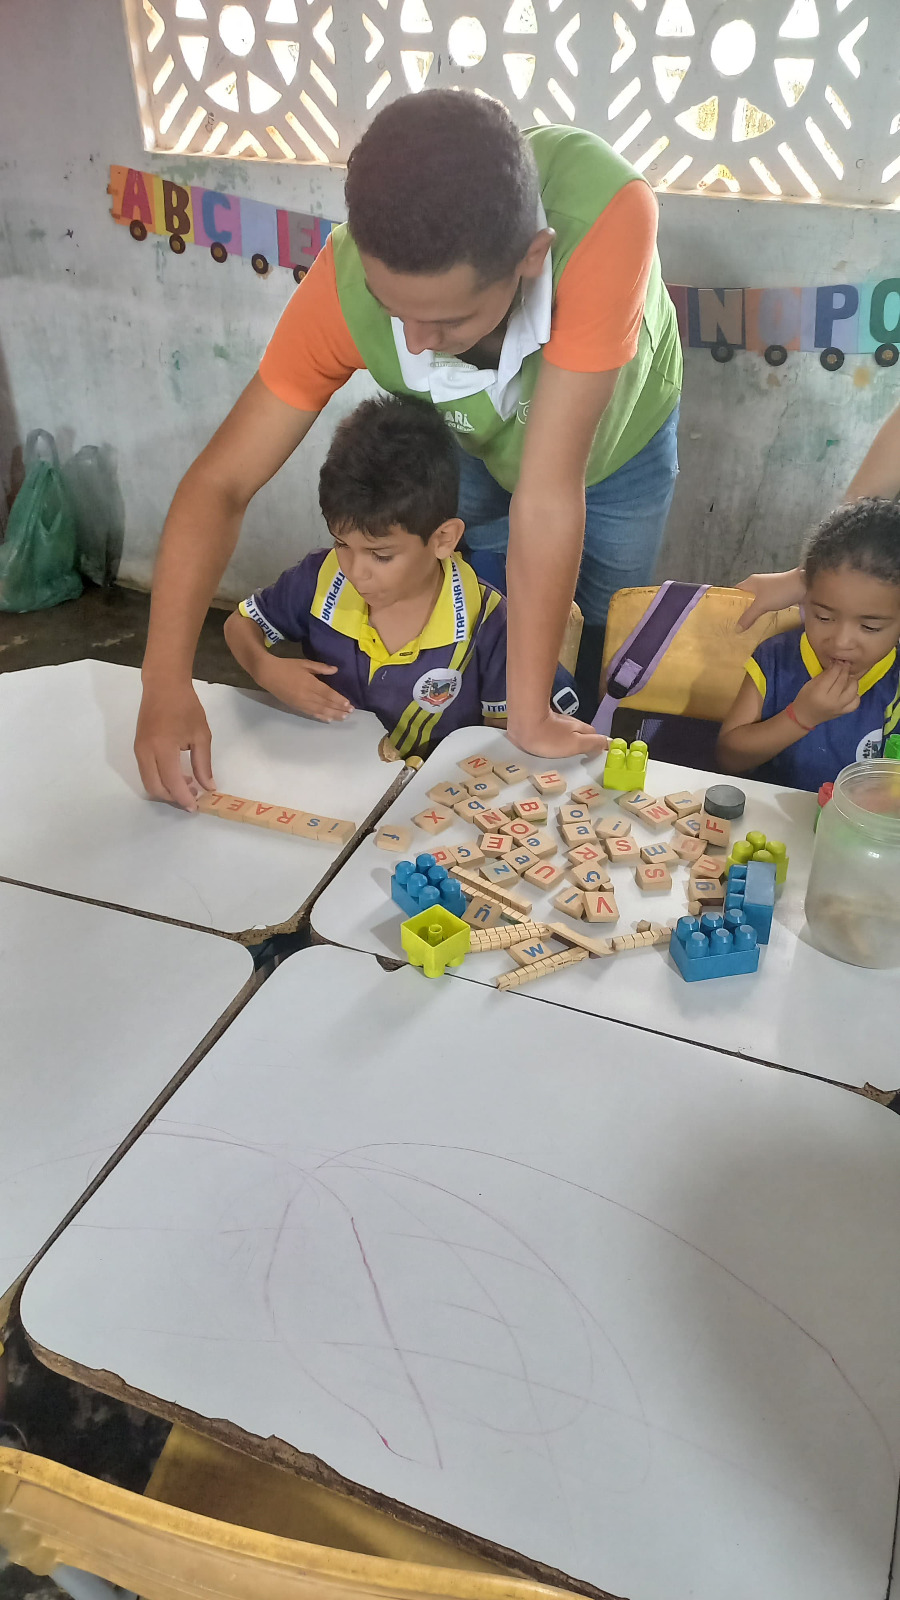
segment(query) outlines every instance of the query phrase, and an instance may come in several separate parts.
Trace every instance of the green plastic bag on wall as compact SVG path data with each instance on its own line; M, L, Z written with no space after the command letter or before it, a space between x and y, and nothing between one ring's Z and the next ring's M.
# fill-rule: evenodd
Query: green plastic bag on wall
M27 612L49 608L80 595L83 586L77 570L77 533L75 512L60 472L54 437L40 429L28 435L25 450L25 477L11 510L5 538L0 547L0 611Z

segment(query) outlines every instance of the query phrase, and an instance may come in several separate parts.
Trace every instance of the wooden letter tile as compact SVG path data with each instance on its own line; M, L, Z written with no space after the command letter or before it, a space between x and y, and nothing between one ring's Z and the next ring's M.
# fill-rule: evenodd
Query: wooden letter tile
M436 803L451 809L467 798L467 790L464 786L449 782L436 785L427 791L427 797Z
M449 871L451 866L456 864L458 859L456 848L451 846L441 847L436 846L428 852L434 857L435 865L444 867Z
M453 808L456 814L465 821L472 822L478 814L487 809L485 803L472 796L457 803Z
M687 790L664 796L665 804L673 811L679 819L699 812L702 807L702 799Z
M244 816L259 803L236 796L227 796L219 809L219 814L233 820L243 820ZM280 809L273 806L273 810Z
M610 892L588 890L584 896L585 916L589 922L612 922L618 919L619 913L614 894Z
M484 755L475 755L457 762L458 767L470 778L476 778L487 777L493 773L492 763Z
M471 819L479 830L483 833L497 833L505 826L507 820L505 814L494 808L490 808L476 813Z
M578 920L584 916L584 894L580 889L567 888L560 891L553 899L553 906L557 909Z
M569 863L574 866L585 865L593 863L601 863L606 866L608 859L605 848L598 842L589 842L568 850L567 855Z
M471 926L479 928L492 928L500 924L502 914L500 907L484 898L473 895L463 916L463 920Z
M294 829L294 823L307 814L293 810L283 809L275 807L272 816L266 819L266 825L276 831L291 833Z
M629 837L609 837L604 843L610 862L624 861L633 863L640 859L640 849L636 841Z
M493 771L502 784L507 785L517 784L525 781L528 777L527 770L514 762L493 763Z
M501 888L515 888L518 883L518 875L510 865L501 859L490 859L485 861L480 870L487 881Z
M647 892L665 892L672 888L672 878L667 866L652 864L642 861L637 864L635 874L635 881L640 889Z
M584 890L602 890L611 887L608 871L608 863L604 862L603 866L588 864L574 868L571 874L572 879L576 886Z
M677 820L674 825L676 831L689 838L699 838L701 825L699 816L695 815L691 815Z
M535 887L547 890L555 888L563 879L563 872L550 861L535 861L534 865L526 870L524 874L525 881Z
M390 824L382 824L378 829L375 836L375 844L380 849L401 854L409 849L413 836L413 830L409 827Z
M725 886L720 880L697 878L692 876L689 885L689 900L702 905L720 903L724 901L725 895Z
M270 824L267 820L271 814L281 809L273 805L264 802L250 801L238 818L242 821L252 825L266 827Z
M518 840L523 840L534 831L532 824L520 818L514 818L513 820L505 821L498 831L506 833Z
M508 835L497 833L483 833L480 844L486 858L500 858L513 850L514 846L512 839Z
M566 781L557 770L547 770L542 772L532 773L531 782L540 795L544 796L565 793L567 786Z
M577 823L585 823L590 821L590 814L587 806L568 803L559 807L557 813L557 822L561 826Z
M605 799L604 792L598 785L589 783L571 791L572 800L577 803L586 805L592 811L599 808Z
M486 778L469 779L466 784L466 789L470 795L485 801L492 800L500 794L501 785L492 774L491 776Z
M592 823L579 822L571 824L564 824L561 828L561 833L567 847L571 848L594 841L596 837Z
M655 798L642 790L627 791L617 799L617 804L624 810L634 816L639 817L644 807L656 804Z
M551 834L540 828L536 828L520 842L539 858L544 859L555 855L557 851L557 845Z
M678 864L679 858L673 848L665 842L659 841L641 847L641 857L644 862L670 867Z
M701 812L699 837L706 843L722 848L728 848L730 843L731 827L730 821Z
M206 814L218 814L226 801L236 798L220 791L202 791L198 798L198 812Z
M612 837L625 837L631 834L632 822L626 818L616 817L607 817L596 822L595 829L597 838L603 840Z
M456 861L461 865L475 867L484 860L484 855L478 844L471 843L455 846Z
M645 825L656 831L672 825L677 819L675 813L661 802L657 801L651 805L643 808L639 814L639 820Z
M514 869L519 875L523 875L538 864L538 858L534 856L532 852L522 847L514 847L504 858Z
M726 868L724 857L717 858L704 854L695 859L691 871L692 876L720 880L725 876Z
M534 826L546 824L548 814L547 805L543 800L529 798L514 802L514 810L517 817L528 821Z
M548 957L553 953L549 943L540 939L533 939L524 943L509 946L509 953L512 959L520 966L528 965L532 962Z
M694 862L704 854L705 844L698 838L673 835L673 840L677 840L672 847L681 861Z
M429 834L436 835L448 827L454 820L454 813L445 807L438 805L434 805L429 809L414 816L412 820L415 825Z

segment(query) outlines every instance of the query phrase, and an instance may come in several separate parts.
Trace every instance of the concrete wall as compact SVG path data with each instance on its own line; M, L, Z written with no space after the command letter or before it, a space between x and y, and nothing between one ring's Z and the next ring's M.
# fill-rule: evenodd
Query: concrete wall
M139 246L109 219L105 189L110 162L132 164L334 218L341 217L341 172L146 156L141 146L119 0L0 0L0 489L8 489L18 450L32 427L50 427L67 449L89 442L112 447L128 516L122 578L146 585L167 503L180 476L249 379L292 286L290 275L277 269L263 282L244 261L214 265L205 251L190 249L180 259L153 238ZM814 355L795 356L777 373L749 354L720 368L703 352L688 352L681 439L682 472L659 575L728 580L793 561L807 529L849 481L880 421L900 399L897 374L851 357L838 375L825 374ZM795 285L900 272L900 214L670 196L662 201L661 249L665 274L673 283ZM235 598L322 541L314 484L333 421L368 390L361 375L335 400L289 465L255 500L222 593Z

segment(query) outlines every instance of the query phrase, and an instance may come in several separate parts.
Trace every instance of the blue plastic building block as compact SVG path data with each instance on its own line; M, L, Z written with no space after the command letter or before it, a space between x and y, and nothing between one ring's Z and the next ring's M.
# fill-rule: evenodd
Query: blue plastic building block
M422 854L417 857L415 864L408 860L398 861L391 879L391 897L410 918L434 906L440 906L459 918L464 915L467 903L460 883L449 875L446 868L437 865L432 854Z
M671 935L670 952L683 978L688 982L757 972L759 958L759 949L755 928L741 921L741 914L733 909L723 914L706 913L699 919L689 916L681 917Z
M757 862L752 860L745 864L735 864L729 871L726 888L726 897L723 910L740 912L741 920L755 929L758 943L762 945L769 942L774 905L777 869L775 863Z

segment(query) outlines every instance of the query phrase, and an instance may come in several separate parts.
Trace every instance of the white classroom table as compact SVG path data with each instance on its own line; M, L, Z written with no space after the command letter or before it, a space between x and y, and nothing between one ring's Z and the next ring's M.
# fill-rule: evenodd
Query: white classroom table
M790 860L787 882L778 895L770 943L762 951L758 975L686 983L665 948L579 963L535 984L528 992L549 1003L576 1008L859 1087L868 1081L885 1090L900 1088L900 1066L890 1019L894 1012L898 977L896 971L870 971L838 963L810 946L803 907L814 837L815 795L743 779L735 780L650 760L646 788L654 795L704 788L715 782L736 782L747 796L745 815L735 827L736 838L755 828L787 843ZM313 907L312 926L319 935L335 943L403 960L399 929L404 915L390 899L390 875L397 859L376 846L372 836L350 858ZM458 760L485 751L492 760L518 760L529 772L553 765L568 779L570 790L599 777L605 758L549 764L522 755L501 735L485 728L454 731L436 750L385 814L384 821L407 822L427 806L426 791L444 780L459 779ZM665 922L686 912L687 865L673 869L673 891L647 895L636 887L633 869L624 863L609 867L621 918L612 925L570 924L593 937L629 930L642 918ZM505 954L470 956L455 973L464 980L491 983L513 964ZM476 830L460 820L432 839L418 828L408 855L476 838ZM568 922L551 904L558 889L545 893L522 884L537 920ZM501 791L500 802L536 795L528 782ZM640 843L671 836L668 830L658 836L632 818L632 835ZM621 815L614 790L598 815ZM555 808L566 796L549 797L550 828L556 835ZM567 864L561 841L555 864Z
M150 801L142 790L132 748L140 695L138 669L87 660L0 675L0 876L221 932L268 931L296 915L332 868L340 852L297 838L282 839L260 828L225 822ZM222 790L362 823L393 786L403 768L380 761L381 724L371 714L357 711L343 724L325 725L290 713L265 696L226 686L196 683L213 734L213 771Z
M559 1573L638 1600L884 1600L892 1551L900 1453L900 1122L883 1108L837 1087L767 1068L528 998L381 966L369 955L322 947L294 955L273 974L53 1246L26 1283L21 1312L27 1335L49 1364L219 1432L229 1422L252 1453L279 1439L348 1481Z
M125 1140L253 976L250 954L237 943L26 888L0 883L0 1298L14 1284Z

